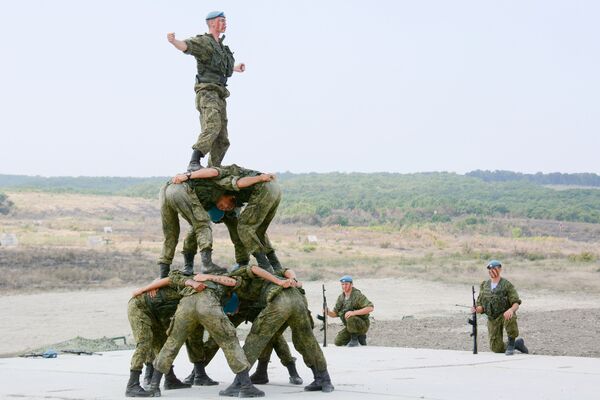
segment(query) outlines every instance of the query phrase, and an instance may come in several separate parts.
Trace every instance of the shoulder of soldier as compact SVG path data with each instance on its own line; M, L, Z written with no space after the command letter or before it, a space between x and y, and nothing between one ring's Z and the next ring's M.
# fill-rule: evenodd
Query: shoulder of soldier
M486 284L490 285L489 284L490 280L488 279L489 280L485 280L481 282L480 286L480 290L483 290Z
M514 287L514 285L508 280L504 278L501 278L501 280L502 284L506 286L507 287Z

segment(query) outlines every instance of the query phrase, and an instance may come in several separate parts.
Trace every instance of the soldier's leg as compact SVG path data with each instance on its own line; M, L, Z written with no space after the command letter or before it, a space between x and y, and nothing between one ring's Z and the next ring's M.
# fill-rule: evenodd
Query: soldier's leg
M230 238L234 246L236 263L239 265L248 265L250 259L249 254L239 236L238 231L238 221L237 217L229 216L226 214L223 220L228 230Z
M194 259L197 252L197 247L198 247L196 235L194 228L190 226L183 243L183 249L182 253L184 257L184 267L183 272L186 274L193 274L194 264Z
M133 335L136 342L136 348L131 358L130 373L130 377L126 387L125 395L128 397L149 397L150 393L146 392L140 385L139 379L141 374L144 363L152 359L153 355L152 346L153 338L151 317L144 312L139 303L144 301L140 298L133 298L129 301L128 308L128 317L132 330Z
M488 319L487 328L488 326L489 343L491 351L497 353L505 353L505 345L503 339L503 330L504 320L502 314L500 316L494 319Z
M199 314L200 322L205 328L216 343L221 348L232 371L236 374L244 370L248 370L250 366L242 349L236 334L236 329L224 313L218 299L215 294L207 292L202 297L202 302L198 302L197 307L197 311Z
M369 327L369 323L357 316L354 316L347 319L346 322L347 323L346 328L350 334L354 334L359 335L366 334Z
M243 348L249 363L253 365L263 350L275 335L286 322L290 315L292 307L288 298L282 295L285 292L283 291L270 302L267 305L260 313L253 322L252 327L249 334L246 338Z
M257 229L257 235L264 245L264 252L268 254L275 251L267 235L267 230L276 215L281 198L281 190L279 184L275 182L267 182L264 189L268 194L261 199L261 204L264 204L266 209L268 209L261 223Z
M191 148L202 153L202 156L206 156L211 150L213 143L218 136L222 129L222 115L221 117L223 99L221 99L219 93L213 90L199 90L196 96L196 106L200 114L200 119L201 131L196 142Z
M228 138L228 122L226 110L226 103L225 99L221 99L221 108L220 112L221 120L221 129L219 134L213 142L210 152L210 156L208 164L209 167L220 166L225 155L230 145L230 142Z
M164 239L161 254L159 260L160 271L159 274L162 279L167 276L172 263L178 241L180 230L179 219L177 210L173 208L170 200L173 189L172 188L180 185L175 185L167 184L161 188L159 198L161 213L161 218L163 234Z
M335 338L334 343L336 346L343 346L347 345L350 341L351 337L351 335L348 331L346 326L344 326L344 328L337 334Z

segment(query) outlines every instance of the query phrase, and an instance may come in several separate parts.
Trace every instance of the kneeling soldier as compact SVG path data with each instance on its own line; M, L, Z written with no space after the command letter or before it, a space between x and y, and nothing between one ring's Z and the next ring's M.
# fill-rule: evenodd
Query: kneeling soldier
M492 260L487 264L488 273L491 279L481 282L480 291L476 303L476 308L472 308L470 312L485 313L489 319L487 324L490 348L494 353L500 353L505 352L506 355L513 355L515 348L523 353L529 353L522 338L518 338L519 332L516 312L519 308L521 301L515 288L512 283L501 277L502 266L500 262L496 260ZM505 329L508 337L508 341L506 345L503 341L503 328Z

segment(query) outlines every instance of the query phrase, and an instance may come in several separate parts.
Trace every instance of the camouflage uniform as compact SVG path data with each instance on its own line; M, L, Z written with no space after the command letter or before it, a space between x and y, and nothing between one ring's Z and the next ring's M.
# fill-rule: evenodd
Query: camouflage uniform
M343 346L349 343L353 334L358 335L363 335L367 333L370 325L369 318L369 314L353 316L346 320L345 316L345 312L357 310L367 307L373 307L373 305L362 292L353 286L350 296L346 299L344 292L337 299L333 312L339 316L345 326L338 334L335 339L335 346Z
M211 250L213 241L210 219L195 193L194 189L186 183L180 184L174 184L167 182L161 189L159 198L164 239L163 246L159 262L168 265L172 263L179 237L180 231L179 214L190 224L190 229L184 241L183 253L194 255L199 251ZM249 256L237 234L237 219L234 213L227 213L223 221L226 225L235 248L236 262L241 263L248 262Z
M294 363L296 359L292 355L289 346L281 334L276 334L266 346L258 358L261 361L269 362L273 349L284 366ZM248 321L253 322L264 307L246 306L247 302L242 302L238 311L236 314L229 316L229 319L236 328L241 324ZM217 352L219 348L213 338L209 337L208 341L204 345L204 358L202 362L204 366L208 365Z
M180 292L183 296L176 311L168 332L168 337L155 361L155 369L164 374L167 373L180 348L192 332L196 331L200 336L206 329L223 351L231 370L236 374L248 369L250 366L239 343L235 329L222 310L221 299L231 289L211 282L206 282L207 287L201 292L196 292L193 288L185 286L185 281L189 278L176 271L168 274L174 284L180 288Z
M491 280L483 281L481 284L479 293L476 304L483 307L484 311L488 318L488 323L487 323L490 347L493 352L500 353L505 352L505 344L503 340L503 327L506 331L508 336L514 339L519 335L516 312L509 321L504 320L503 313L506 311L515 303L522 304L515 287L507 280L502 277L493 291L491 288Z
M226 167L216 168L220 175L211 179L194 179L190 182L204 208L208 210L213 207L221 196L227 194L235 196L236 205L240 207L247 204L239 216L237 230L240 239L247 251L252 254L259 252L266 254L272 252L273 248L266 232L268 227L275 216L281 197L281 190L279 184L275 182L261 182L246 188L238 188L237 181L241 178L261 175L260 172L243 168L234 164Z
M284 288L254 276L250 266L236 270L230 275L242 278L240 285L236 288L236 292L241 300L258 298L258 303L266 305L254 321L250 332L246 339L243 347L249 363L253 364L259 357L275 334L281 334L288 325L292 332L292 340L295 348L301 354L306 365L318 371L326 371L327 365L324 355L312 331L314 325L306 304L306 300L299 288Z
M145 363L151 363L160 350L167 339L166 333L182 296L172 284L168 287L160 288L153 298L147 293L131 298L128 305L128 317L136 344L135 350L132 356L130 370L140 371ZM203 358L202 345L198 346L198 341L202 342L202 336L194 331L186 343L190 360Z
M224 36L217 41L210 33L189 38L185 42L188 48L183 52L194 56L197 62L197 71L196 84L194 88L196 93L196 107L200 114L201 133L192 148L199 151L204 155L210 153L209 166L219 166L230 144L227 129L226 99L230 94L226 87L227 78L232 75L235 61L233 55L228 46L223 44Z

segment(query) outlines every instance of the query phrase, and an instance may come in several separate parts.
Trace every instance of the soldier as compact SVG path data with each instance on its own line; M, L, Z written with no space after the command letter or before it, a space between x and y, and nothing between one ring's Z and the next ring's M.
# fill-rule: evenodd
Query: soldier
M325 310L329 316L333 318L340 317L345 327L338 333L335 339L335 345L353 347L360 345L366 346L366 334L369 328L369 313L373 312L374 306L361 291L353 287L353 280L351 276L345 275L340 280L342 289L342 293L337 300L333 311Z
M187 171L193 171L201 168L200 159L210 152L209 166L219 166L230 144L227 129L226 99L230 94L226 87L228 78L235 72L245 72L245 63L234 65L234 57L229 47L223 44L225 36L221 36L226 30L226 19L223 11L212 11L205 17L209 32L203 35L199 35L182 41L175 38L175 33L167 33L167 39L178 50L195 57L197 64L197 71L195 88L196 96L196 107L200 114L201 133L193 147L193 152Z
M176 175L173 179L173 183L182 183L188 181L189 185L193 187L202 205L208 210L217 209L226 212L230 212L236 208L246 205L238 219L238 235L246 250L255 257L259 266L268 270L272 267L276 269L282 267L267 235L268 227L275 215L281 198L281 190L273 174L266 174L234 165L218 168L208 168Z
M193 189L186 184L176 185L169 182L162 187L159 195L162 225L164 238L162 251L159 260L159 275L161 279L168 275L178 241L180 232L179 215L190 224L190 230L184 241L183 252L185 264L183 273L193 274L194 258L198 248L201 256L202 268L203 273L219 274L226 273L226 269L212 262L212 245L213 241L210 221L215 212L208 213L202 206ZM226 218L223 212L219 212L218 221L224 221L228 229L234 245L236 254L236 262L241 263L248 262L249 256L238 237L237 228L237 219L229 214Z
M245 341L243 348L249 363L253 364L274 336L281 333L288 325L292 332L292 340L295 348L301 354L306 365L313 371L314 381L303 389L307 391L317 391L330 392L334 390L327 369L327 364L322 351L312 331L313 325L307 305L306 300L300 290L302 284L296 280L295 273L290 269L283 271L283 279L275 276L257 266L247 266L230 273L231 277L242 278L235 291L241 301L253 301L266 306L255 319L250 332ZM235 396L240 389L236 382L220 393L229 396Z
M247 360L237 338L235 329L223 312L220 299L227 296L227 287L235 287L238 280L228 277L212 275L214 280L205 284L190 279L177 271L172 271L167 278L156 281L145 287L142 291L147 291L173 284L180 288L180 292L183 296L173 318L167 340L161 349L154 363L154 371L150 385L149 391L155 397L160 397L159 385L163 375L168 371L179 350L188 337L196 330L199 336L206 329L223 351L231 369L236 375L235 381L239 387L239 397L263 397L264 393L252 385L248 372L251 366Z
M131 359L130 376L125 395L129 397L150 397L151 393L144 390L139 384L139 380L144 362L146 365L146 374L151 376L153 368L151 363L154 359L154 355L158 353L167 338L166 332L180 300L182 296L178 292L176 288L171 285L163 287L152 293L145 293L139 289L135 291L128 305L128 317L136 343L136 347ZM164 389L173 389L188 388L192 385L182 383L175 375L172 365L165 377ZM195 360L203 357L194 353L197 347L187 345L190 360ZM194 343L202 340L202 336L196 336L191 339Z
M490 279L481 283L480 290L476 303L476 307L471 307L471 312L484 313L488 316L487 326L488 330L490 349L496 353L500 353L505 352L506 355L513 355L515 348L523 353L529 353L522 338L518 338L519 332L516 312L519 308L521 301L515 288L509 281L501 277L502 266L499 260L491 260L487 265L488 272ZM503 340L503 329L505 329L508 337L508 341L506 345Z

